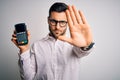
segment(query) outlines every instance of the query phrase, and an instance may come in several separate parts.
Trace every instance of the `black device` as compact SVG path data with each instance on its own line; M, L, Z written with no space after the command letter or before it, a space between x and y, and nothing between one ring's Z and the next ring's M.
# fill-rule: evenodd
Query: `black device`
M25 23L17 23L19 24L15 24L15 29L17 41L18 45L24 45L28 44L28 42L27 29Z

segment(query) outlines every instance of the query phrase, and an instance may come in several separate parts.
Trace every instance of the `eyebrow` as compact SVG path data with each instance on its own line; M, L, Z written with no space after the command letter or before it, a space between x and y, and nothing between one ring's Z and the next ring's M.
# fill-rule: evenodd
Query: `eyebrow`
M66 20L62 20L50 19L51 20L58 21L58 22L62 21L63 22L68 22Z

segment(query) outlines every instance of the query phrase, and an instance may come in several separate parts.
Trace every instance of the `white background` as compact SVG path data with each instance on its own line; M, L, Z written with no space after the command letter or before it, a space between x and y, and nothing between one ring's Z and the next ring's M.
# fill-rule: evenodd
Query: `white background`
M88 21L88 22L91 26L93 33L95 44L95 48L91 54L81 59L80 76L80 80L120 80L120 60L119 62L120 54L120 35L119 37L120 31L120 0L72 0L68 1L64 0L60 0L68 4L72 5L76 5L77 9L79 9L83 11ZM13 32L14 28L14 24L21 22L23 22L27 24L28 29L31 33L31 44L35 41L44 37L49 33L47 21L49 7L55 2L58 0L0 0L0 80L20 80L19 73L19 69L17 64L18 56L18 50L15 45L11 42L11 36Z

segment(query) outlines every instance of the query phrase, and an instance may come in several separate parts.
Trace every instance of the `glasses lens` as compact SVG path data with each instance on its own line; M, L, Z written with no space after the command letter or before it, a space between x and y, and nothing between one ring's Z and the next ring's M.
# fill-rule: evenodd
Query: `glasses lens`
M59 24L61 27L66 26L67 22L65 21L59 21Z
M52 19L50 19L50 23L53 27L54 26L56 25L56 21Z

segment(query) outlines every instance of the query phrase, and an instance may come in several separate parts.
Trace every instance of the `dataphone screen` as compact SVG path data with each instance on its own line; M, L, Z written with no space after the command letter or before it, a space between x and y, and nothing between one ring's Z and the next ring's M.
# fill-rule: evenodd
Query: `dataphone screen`
M15 27L17 33L26 31L26 25L23 23L19 24L16 24Z

